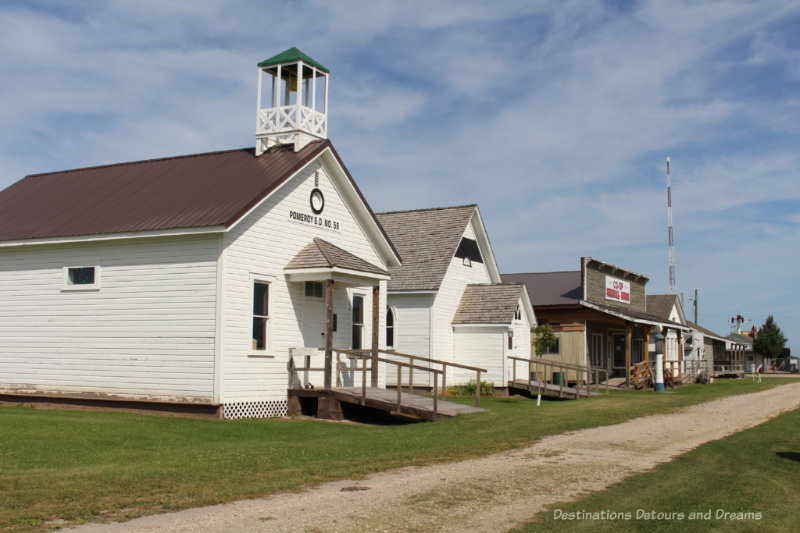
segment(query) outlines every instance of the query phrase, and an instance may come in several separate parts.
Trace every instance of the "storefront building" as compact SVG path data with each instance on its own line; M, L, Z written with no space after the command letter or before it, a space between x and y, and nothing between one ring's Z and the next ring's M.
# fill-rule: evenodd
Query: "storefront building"
M650 279L643 275L591 257L582 257L580 270L555 272L503 274L503 281L525 283L539 324L550 324L558 340L557 345L546 353L535 355L569 363L606 369L612 376L625 376L629 367L648 358L647 346L656 328L682 330L686 328L682 325L647 312L646 293L645 286Z

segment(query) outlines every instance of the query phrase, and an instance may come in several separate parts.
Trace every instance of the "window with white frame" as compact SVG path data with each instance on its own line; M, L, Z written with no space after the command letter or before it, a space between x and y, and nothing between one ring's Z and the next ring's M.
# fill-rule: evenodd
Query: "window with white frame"
M361 295L354 295L352 303L352 349L361 349L363 345L364 313L364 297Z
M591 366L598 368L603 367L603 335L599 333L592 333L591 354Z
M64 270L63 284L62 289L67 290L78 290L99 289L100 285L99 267L95 266L76 266L74 267L65 267Z
M319 281L306 281L305 284L305 296L308 297L319 298L323 298L323 283Z
M394 348L395 342L395 314L392 308L387 307L386 312L386 344L387 348Z
M269 284L262 281L254 281L253 286L253 303L252 326L252 349L259 351L267 351L269 311Z

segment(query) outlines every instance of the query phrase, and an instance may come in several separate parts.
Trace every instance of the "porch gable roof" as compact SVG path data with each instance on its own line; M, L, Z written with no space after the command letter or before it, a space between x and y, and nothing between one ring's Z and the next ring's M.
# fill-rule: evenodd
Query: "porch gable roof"
M453 325L466 324L492 324L511 325L516 311L522 297L524 304L524 285L520 283L500 283L498 284L471 284L466 286L459 305L452 321Z
M284 270L287 275L313 271L318 272L332 272L367 274L369 278L384 279L389 279L389 272L351 253L320 238L316 237L309 244L302 249L287 264Z

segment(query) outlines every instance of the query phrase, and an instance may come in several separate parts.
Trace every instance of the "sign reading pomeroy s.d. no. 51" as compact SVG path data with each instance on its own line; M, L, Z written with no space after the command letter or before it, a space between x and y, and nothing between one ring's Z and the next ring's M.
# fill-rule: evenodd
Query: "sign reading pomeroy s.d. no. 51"
M620 302L628 304L630 303L630 282L607 276L606 277L606 299Z

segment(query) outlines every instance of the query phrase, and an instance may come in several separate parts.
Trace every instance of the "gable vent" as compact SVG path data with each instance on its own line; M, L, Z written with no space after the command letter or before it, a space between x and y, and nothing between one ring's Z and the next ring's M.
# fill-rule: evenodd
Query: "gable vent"
M467 259L472 262L483 263L479 248L475 240L464 237L461 241L455 254L457 258Z

